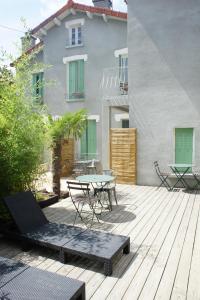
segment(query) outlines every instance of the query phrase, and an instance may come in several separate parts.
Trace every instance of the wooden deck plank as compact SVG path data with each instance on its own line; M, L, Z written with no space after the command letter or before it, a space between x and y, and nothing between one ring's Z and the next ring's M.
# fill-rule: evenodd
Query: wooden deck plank
M188 201L188 205L182 221L179 228L175 241L173 245L165 266L163 271L163 267L164 261L163 261L160 266L158 262L157 261L153 270L152 271L152 275L154 271L155 277L155 281L159 280L155 297L156 300L166 300L170 298L171 291L173 286L174 279L176 274L177 268L182 250L186 233L187 231L190 220L193 207L194 204L194 199L189 199L193 201ZM151 293L151 288L149 292Z
M129 257L124 257L119 263L119 268L114 271L114 276L106 279L104 284L100 288L93 297L94 298L98 299L100 290L102 290L106 298L110 291L109 299L121 299L125 291L127 286L132 279L132 275L136 272L140 265L140 264L149 248L152 242L151 238L151 231L161 216L163 211L167 212L166 211L167 204L169 207L169 212L175 201L170 201L175 195L167 193L163 193L169 201L164 201L164 197L157 200L158 207L155 207L153 211L149 211L146 216L140 224L138 231L134 231L133 227L133 231L128 233L132 241L131 246L131 261ZM126 267L128 267L127 271L123 274Z
M195 204L191 219L186 236L178 268L174 284L172 292L171 297L172 300L177 299L186 299L187 289L189 277L191 262L193 251L194 241L196 230L199 212L200 202L196 200Z
M200 213L198 217L198 222L195 236L194 247L191 265L189 280L188 288L187 293L187 300L199 300L200 298L200 278L199 274L200 266ZM196 197L196 201L200 202L200 195L197 195Z
M176 219L175 217L174 223L171 227L167 235L159 253L155 261L140 295L139 299L142 300L149 298L149 299L153 299L155 295L157 289L168 259L172 249L175 241L177 237L178 232L184 235L183 226L180 225L185 225L186 229L190 218L191 212L195 198L195 196L191 197L189 197L184 210L183 214L182 216L180 209L179 212L179 216L177 213ZM181 227L181 232L180 230Z
M131 253L120 257L114 267L114 271L112 277L106 277L103 273L103 267L100 263L81 258L73 257L71 261L64 265L58 261L58 255L53 251L36 247L27 252L22 252L19 244L0 238L0 255L17 260L38 268L85 281L86 285L86 299L104 299L159 300L177 299L200 300L200 281L199 277L200 259L200 195L187 194L182 191L176 192L168 192L164 187L158 190L154 187L140 186L117 185L117 191L119 198L119 206L114 205L113 212L103 212L100 224L94 223L94 229L106 231L131 236ZM44 210L47 218L54 222L72 224L74 219L75 211L71 201L66 199ZM76 225L85 227L79 220Z
M180 199L178 199L174 196L169 203L169 205L164 208L157 217L156 221L151 228L148 234L148 235L142 243L140 247L137 252L138 255L134 261L133 265L127 270L132 269L131 273L131 277L129 273L129 276L126 281L122 281L121 292L120 290L121 298L127 293L128 289L132 290L133 282L134 281L135 283L135 276L139 277L138 276L137 274L141 267L143 262L148 255L150 250L155 248L154 246L155 240L159 238L163 231L163 226L165 226L166 227L168 223L176 212L180 204ZM141 283L137 282L138 287L139 287Z

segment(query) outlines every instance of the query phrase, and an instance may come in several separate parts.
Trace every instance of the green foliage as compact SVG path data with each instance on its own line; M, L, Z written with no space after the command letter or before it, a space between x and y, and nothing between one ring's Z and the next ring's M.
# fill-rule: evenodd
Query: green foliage
M3 64L5 53L1 53L0 62L0 147L0 198L6 195L20 191L22 191L30 188L32 183L37 176L46 138L47 125L44 116L45 108L34 102L31 95L32 83L32 73L36 70L41 68L41 64L35 62L36 51L30 54L24 54L17 60L15 62L16 74L13 73Z
M51 126L50 129L50 134L52 138L52 141L55 142L63 138L67 138L72 137L76 139L79 139L82 135L86 125L86 120L87 118L86 111L82 109L77 112L73 113L67 113L60 118L56 119L58 120L53 120L51 116L49 118Z

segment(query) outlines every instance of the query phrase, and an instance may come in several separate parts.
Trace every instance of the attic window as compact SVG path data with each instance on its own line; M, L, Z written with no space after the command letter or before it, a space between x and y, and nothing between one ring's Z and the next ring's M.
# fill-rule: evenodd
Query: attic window
M67 48L69 47L82 46L83 44L83 40L82 27L84 24L85 19L75 19L77 20L72 20L65 23L65 27L68 29L68 33Z

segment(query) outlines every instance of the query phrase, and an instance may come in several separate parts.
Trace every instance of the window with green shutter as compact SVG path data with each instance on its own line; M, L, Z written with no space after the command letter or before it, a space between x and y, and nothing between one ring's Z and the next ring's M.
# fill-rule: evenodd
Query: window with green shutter
M176 128L175 131L175 163L180 164L192 164L193 160L193 128Z
M81 157L84 158L91 159L96 158L96 120L87 120L87 124L86 129L84 133L81 138Z
M84 98L84 60L75 60L77 61L73 61L69 62L69 70L68 75L69 73L68 84L68 91L69 93L68 98L72 100L73 99L80 99Z
M36 73L32 75L32 81L33 97L35 102L42 103L43 101L43 84L44 86L43 79L43 72L38 72L40 73Z

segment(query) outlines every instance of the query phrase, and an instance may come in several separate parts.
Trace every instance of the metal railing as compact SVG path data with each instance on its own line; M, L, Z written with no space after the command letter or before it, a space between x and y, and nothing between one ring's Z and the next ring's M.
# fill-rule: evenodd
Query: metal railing
M128 95L128 67L119 67L117 68L110 68L104 69L100 87L101 87L102 91L102 95L107 97L112 96Z

